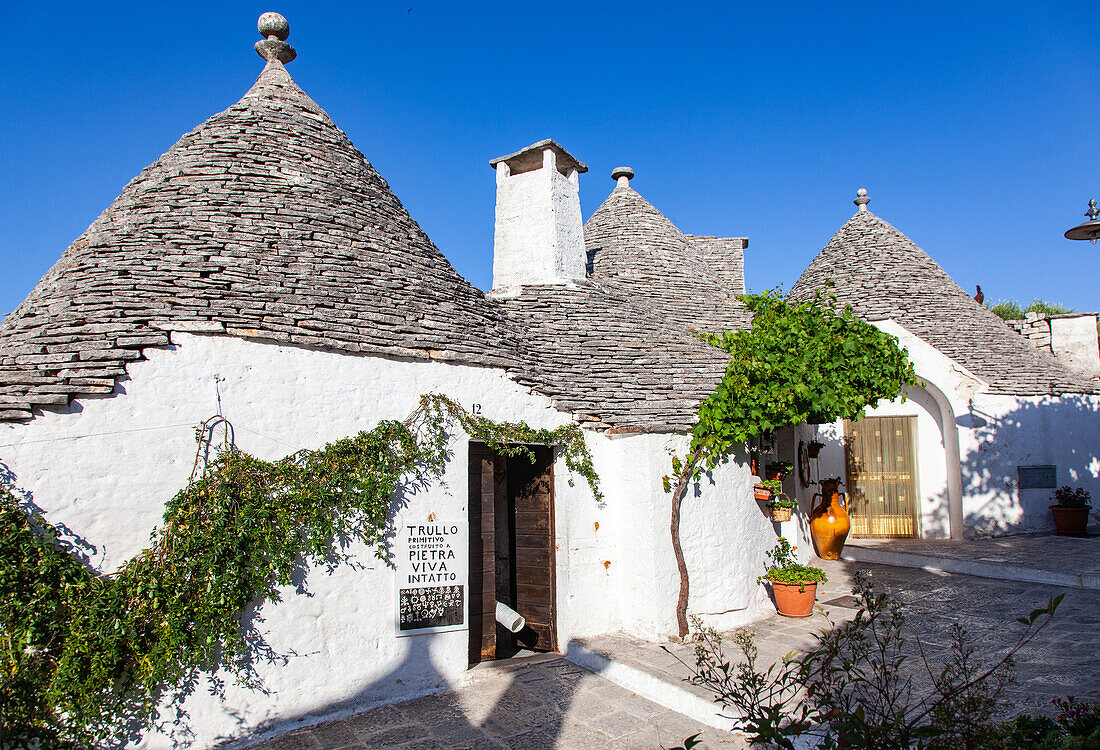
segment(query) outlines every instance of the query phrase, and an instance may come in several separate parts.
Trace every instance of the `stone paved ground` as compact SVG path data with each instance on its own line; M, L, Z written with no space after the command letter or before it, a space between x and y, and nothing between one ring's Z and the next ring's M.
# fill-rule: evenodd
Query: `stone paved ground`
M471 684L456 691L374 709L348 719L335 720L254 745L255 750L354 750L392 748L423 750L585 748L589 750L674 747L692 733L702 730L705 748L745 747L738 737L709 728L663 708L559 657L546 657L478 674ZM988 658L1001 652L1018 636L1021 626L1014 621L1059 593L1067 594L1053 623L1017 657L1018 684L1009 689L1008 713L1051 712L1050 700L1067 694L1100 701L1100 591L993 579L864 563L816 561L826 569L830 580L819 588L818 601L826 612L801 620L773 616L754 626L763 664L810 645L818 629L852 618L851 581L856 570L870 570L877 586L898 596L904 605L909 626L931 654L945 647L949 628L957 621L973 633L977 653ZM953 554L970 553L978 559L1078 570L1100 569L1100 544L1097 540L1050 537L1026 537L944 545ZM586 647L709 699L704 689L683 682L689 671L675 657L692 662L692 646L667 644L672 655L657 645L619 634L583 640ZM917 552L927 551L929 542L921 542Z
M702 731L706 749L747 747L741 738L705 726L644 699L599 676L555 656L523 662L513 667L487 670L455 692L434 695L373 709L345 719L331 721L253 745L250 750L535 750L582 748L589 750L652 750L675 747L692 734Z
M1060 536L1052 534L1035 534L972 540L961 543L947 540L860 539L850 541L847 547L856 546L885 549L894 552L1021 566L1047 571L1086 574L1100 574L1100 534L1083 537Z
M819 589L818 602L827 613L800 620L774 616L754 625L762 665L773 663L786 654L810 646L818 629L850 619L855 613L849 597L854 570L870 570L877 588L894 593L905 606L908 624L936 663L935 653L945 648L951 625L958 622L972 632L977 653L986 657L1000 653L1017 638L1022 628L1015 619L1044 604L1057 593L1067 594L1053 622L1017 658L1017 684L1010 687L1007 695L1009 712L1051 713L1051 699L1070 694L1100 701L1100 591L1076 588L1062 589L1041 585L870 564L816 560L827 571L830 581ZM704 689L684 682L689 672L676 658L692 663L692 644L668 645L671 655L654 645L620 634L584 640L584 645L617 661L642 669L704 697L711 697Z

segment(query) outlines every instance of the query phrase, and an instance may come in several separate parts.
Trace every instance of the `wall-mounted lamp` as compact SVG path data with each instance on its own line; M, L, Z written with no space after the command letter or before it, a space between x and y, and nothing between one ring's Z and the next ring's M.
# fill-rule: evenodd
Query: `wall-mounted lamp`
M1089 220L1066 231L1064 235L1067 239L1076 240L1088 240L1094 245L1099 237L1100 239L1100 221L1098 218L1100 211L1097 207L1097 200L1092 198L1089 202L1089 210L1084 214Z

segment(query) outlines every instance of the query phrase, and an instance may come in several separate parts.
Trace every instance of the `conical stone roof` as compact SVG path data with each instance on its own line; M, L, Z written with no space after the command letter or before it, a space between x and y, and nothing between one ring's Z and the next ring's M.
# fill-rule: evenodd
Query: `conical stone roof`
M271 60L246 96L189 133L127 185L111 206L71 245L20 306L0 323L0 421L29 419L34 407L66 405L73 397L111 393L127 362L142 358L143 348L167 346L173 330L219 333L351 352L438 359L513 367L520 339L502 310L458 274L409 215L381 177L325 112L296 85L279 60Z
M752 319L735 296L744 292L740 254L744 240L685 236L672 222L628 184L619 184L584 225L584 234L592 280L611 285L637 302L651 305L661 316L681 322L686 327L703 329L748 327ZM722 264L718 254L725 248L722 243L739 245L730 251L729 265Z
M862 209L843 225L816 257L789 292L792 299L805 299L831 282L839 303L850 305L857 316L870 321L891 318L987 382L992 393L1023 395L1096 392L1096 385L1071 372L1049 356L1039 352L991 312L977 303L929 256L905 235L871 212Z
M740 252L744 239L684 236L672 222L628 185L620 184L585 224L585 240L590 262L589 279L566 285L529 286L500 300L507 310L524 328L530 371L515 375L517 380L550 395L557 408L573 412L582 423L595 428L626 432L684 432L695 422L698 403L713 391L728 363L728 354L699 340L691 331L741 328L751 325L751 315L734 296L744 291Z

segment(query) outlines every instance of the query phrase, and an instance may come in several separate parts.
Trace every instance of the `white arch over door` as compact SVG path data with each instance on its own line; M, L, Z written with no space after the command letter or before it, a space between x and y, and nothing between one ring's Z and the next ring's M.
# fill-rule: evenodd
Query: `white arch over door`
M950 539L961 541L964 537L963 491L959 434L957 418L969 414L969 403L974 394L986 388L987 384L964 367L893 320L872 321L875 326L897 338L901 346L906 349L918 377L922 382L922 390L929 395L939 411L938 416L943 439Z

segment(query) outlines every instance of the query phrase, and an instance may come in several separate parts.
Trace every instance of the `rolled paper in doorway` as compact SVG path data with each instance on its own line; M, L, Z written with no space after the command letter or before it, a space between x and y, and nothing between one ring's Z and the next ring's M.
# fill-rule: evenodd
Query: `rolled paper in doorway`
M495 615L496 621L513 633L517 633L525 627L525 618L521 615L503 603L497 601L496 606Z

